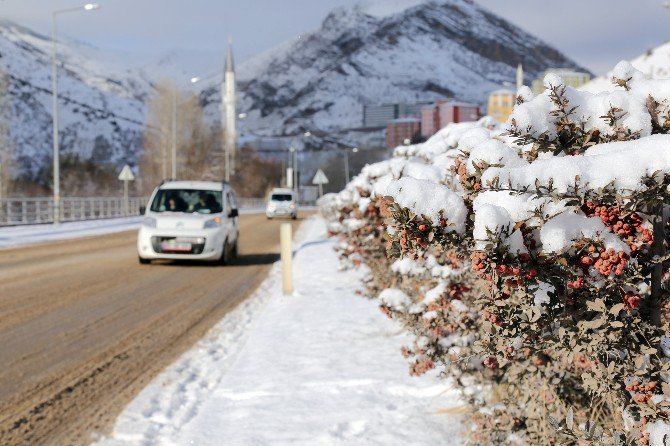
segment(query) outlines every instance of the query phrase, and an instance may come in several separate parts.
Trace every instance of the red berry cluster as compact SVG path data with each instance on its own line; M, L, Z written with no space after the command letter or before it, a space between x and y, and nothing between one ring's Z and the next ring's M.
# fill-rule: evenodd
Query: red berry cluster
M483 364L485 367L493 370L499 368L499 364L497 358L494 356L489 356L483 360Z
M579 265L583 268L585 275L592 265L601 275L608 277L613 271L616 276L623 274L624 270L628 263L630 256L622 251L617 252L612 248L607 249L593 245L589 245L585 253L579 258Z
M636 252L639 248L641 244L651 244L653 241L653 234L651 230L643 227L644 219L636 212L629 213L619 207L609 207L589 201L582 206L582 211L589 217L596 216L600 217L603 222L611 232L619 236L631 247L631 251Z
M640 296L634 293L629 291L624 294L623 298L626 305L626 310L630 311L638 308L641 300Z
M472 267L475 272L481 273L486 269L488 265L486 261L487 259L487 254L482 251L475 251L470 256Z
M634 380L631 384L626 385L626 390L633 393L633 400L639 404L643 404L650 400L654 393L654 391L657 387L657 382L651 381L646 384L642 384L639 380Z
M497 265L494 270L502 277L506 278L505 283L506 286L513 289L519 287L526 281L533 280L538 274L537 270L534 268L525 269L524 265L515 266Z
M410 375L414 376L418 376L422 375L435 367L434 363L431 359L427 358L423 358L415 361L415 363L410 366Z
M573 362L576 368L579 369L591 369L592 365L592 362L588 359L586 355L584 354L576 353L573 358Z
M585 282L584 277L581 276L576 279L567 283L566 286L571 289L580 289L585 286Z
M482 318L499 327L503 326L503 323L500 317L492 313L487 310L483 310L479 313L482 317Z

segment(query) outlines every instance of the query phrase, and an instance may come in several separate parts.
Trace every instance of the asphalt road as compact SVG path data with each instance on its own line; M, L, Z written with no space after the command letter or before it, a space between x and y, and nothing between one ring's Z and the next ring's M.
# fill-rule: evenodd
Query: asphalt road
M255 290L278 257L279 220L267 221L264 215L243 215L240 219L240 256L235 264L228 266L164 262L145 265L138 265L135 244L135 231L0 251L0 445L84 445L90 442L92 433L108 431L120 411L152 378L204 335L208 329Z

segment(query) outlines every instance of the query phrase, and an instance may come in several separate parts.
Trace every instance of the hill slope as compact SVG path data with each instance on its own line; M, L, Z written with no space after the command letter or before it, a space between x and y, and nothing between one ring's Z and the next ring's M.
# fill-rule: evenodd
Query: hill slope
M84 159L94 158L96 162L110 162L120 166L127 162L133 164L137 159L142 125L145 111L144 102L150 90L150 84L139 72L128 69L115 68L118 64L95 49L79 43L62 41L58 43L60 107L60 126L61 154L77 153ZM37 175L40 168L51 162L52 149L51 41L48 37L40 35L9 21L0 21L0 72L7 80L8 95L3 100L9 123L10 149L14 155L15 172L29 177Z
M514 82L518 63L523 63L528 81L550 66L583 69L556 50L512 24L467 0L443 0L437 1L397 0L393 2L369 2L334 10L325 19L320 28L284 44L240 66L241 107L248 115L246 129L260 133L293 133L303 126L333 130L360 127L362 119L362 105L402 101L428 100L448 96L483 104L488 93L507 81ZM210 103L212 112L218 113L219 90L217 85L203 92L205 102Z

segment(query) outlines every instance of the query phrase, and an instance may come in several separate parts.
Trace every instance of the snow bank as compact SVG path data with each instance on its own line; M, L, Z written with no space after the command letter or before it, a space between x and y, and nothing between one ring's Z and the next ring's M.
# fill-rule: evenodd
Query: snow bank
M464 232L467 211L461 197L446 186L427 180L420 180L408 177L404 177L396 181L392 181L387 188L386 195L392 196L397 203L418 215L424 215L429 218L434 226L439 226L442 218L446 219L450 229L460 233Z
M488 185L498 183L502 187L518 190L526 189L538 192L536 185L552 185L555 192L566 194L576 191L582 194L587 191L597 191L609 187L631 192L645 190L643 179L657 172L670 172L670 135L653 135L639 140L610 143L591 148L585 156L574 157L568 156L538 160L526 166L518 167L490 168L482 176L482 182Z

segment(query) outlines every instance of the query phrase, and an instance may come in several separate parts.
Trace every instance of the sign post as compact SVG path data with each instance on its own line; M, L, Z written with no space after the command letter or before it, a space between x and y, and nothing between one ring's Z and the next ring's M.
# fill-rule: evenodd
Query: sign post
M129 165L126 164L121 171L118 177L119 180L124 182L124 201L123 206L124 212L124 216L128 217L129 213L129 187L128 182L134 180L135 178Z
M320 169L318 169L312 181L312 184L317 185L318 185L319 189L319 196L320 198L323 194L323 185L329 183L329 181L324 172Z

